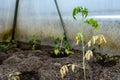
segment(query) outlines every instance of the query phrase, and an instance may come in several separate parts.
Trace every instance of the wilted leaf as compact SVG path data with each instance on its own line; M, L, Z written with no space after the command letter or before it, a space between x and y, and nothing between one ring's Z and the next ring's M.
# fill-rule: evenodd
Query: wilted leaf
M91 48L91 45L92 43L90 39L87 44L89 48L90 46Z
M64 77L68 71L68 69L67 65L63 65L65 66L62 66L60 70L61 78L65 78Z
M19 75L23 73L20 72L15 72L15 75Z
M87 44L89 48L90 47L92 47L90 46L96 44L100 45L104 43L108 43L107 42L105 38L102 34L94 36L93 36L91 40L89 40Z
M87 43L88 47L90 47L96 43L96 40L100 37L96 36L93 36L91 40L87 41L89 42Z
M90 60L93 56L93 52L90 50L88 50L85 55L86 60Z
M71 67L73 72L74 72L75 68L75 65L73 63Z
M16 72L14 73L10 73L9 76L9 80L20 80L20 76L19 75L23 73L19 72Z
M104 43L108 43L107 42L104 36L103 35L99 35L99 39L98 44L100 45Z
M16 80L20 80L20 77L19 76L15 76Z
M92 38L93 44L92 42L93 46L99 38L98 34L97 36L93 36Z

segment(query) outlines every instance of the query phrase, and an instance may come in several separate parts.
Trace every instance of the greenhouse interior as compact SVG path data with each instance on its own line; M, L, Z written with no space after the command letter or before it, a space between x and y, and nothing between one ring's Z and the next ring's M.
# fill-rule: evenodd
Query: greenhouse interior
M120 80L120 9L119 0L0 0L0 80Z

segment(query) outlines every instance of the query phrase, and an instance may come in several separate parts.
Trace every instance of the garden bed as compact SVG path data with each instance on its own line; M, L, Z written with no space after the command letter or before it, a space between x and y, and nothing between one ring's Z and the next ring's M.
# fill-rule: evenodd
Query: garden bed
M54 48L50 46L38 45L37 46L35 51L33 51L32 52L31 47L29 44L21 42L19 42L17 47L12 47L6 52L0 50L0 80L9 80L11 74L12 75L16 73L14 72L20 72L19 76L20 80L78 80L83 80L82 61L82 55L81 51L76 50L72 50L73 54L70 55L66 57L59 58L51 57L51 52L55 51L54 50ZM87 80L120 80L120 55L116 55L116 56L118 59L117 63L115 65L111 66L103 66L99 64L93 59L91 61L87 62L86 66ZM78 66L80 67L75 67L75 71L73 72L71 69L71 67L69 67L69 71L68 72L64 77L63 79L61 77L60 73L60 69L63 65L67 65L69 64L73 64ZM1 44L3 44L2 42Z

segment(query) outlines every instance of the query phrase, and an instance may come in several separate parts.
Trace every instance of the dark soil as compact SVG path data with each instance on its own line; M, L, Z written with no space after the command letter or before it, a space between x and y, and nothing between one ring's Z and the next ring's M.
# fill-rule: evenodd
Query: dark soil
M19 42L17 47L12 47L8 50L10 51L5 52L1 50L0 51L0 80L10 80L10 74L14 74L16 72L21 72L21 74L19 76L20 80L78 80L83 80L82 58L82 54L80 51L76 50L72 50L73 54L69 55L70 56L60 58L52 57L51 54L52 53L54 48L50 46L38 45L36 45L36 49L38 50L33 51L31 50L31 46L26 43L20 42ZM120 80L120 57L118 54L117 56L118 60L117 63L111 66L107 67L108 66L103 66L99 64L94 59L88 62L87 62L86 66L87 80ZM68 64L74 64L80 67L76 67L74 72L73 73L70 67L68 72L63 79L61 77L60 73L60 69L63 65L67 65ZM0 43L0 44L4 44L2 43Z

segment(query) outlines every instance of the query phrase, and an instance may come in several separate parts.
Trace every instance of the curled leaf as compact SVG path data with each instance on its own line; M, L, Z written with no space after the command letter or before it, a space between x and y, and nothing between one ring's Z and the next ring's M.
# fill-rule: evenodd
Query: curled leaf
M75 20L76 20L76 15L81 12L82 12L83 8L81 6L79 7L80 6L76 7L73 9L73 11L72 15Z
M93 36L91 40L87 41L89 42L87 43L88 47L90 47L96 43L96 40L100 37L98 36Z
M90 39L87 44L89 48L90 46L91 48L91 45L92 43Z
M99 35L93 36L91 40L88 41L87 46L90 47L92 47L90 46L96 44L100 45L108 42L106 41L105 37L101 34Z
M94 36L92 37L93 45L94 45L99 38L99 36Z
M61 68L60 70L61 78L64 78L65 74L65 70Z
M104 36L103 35L99 35L99 39L98 44L100 45L104 43L108 43L107 42Z
M86 8L81 7L83 6L77 6L79 7L75 7L73 10L73 11L72 15L75 20L76 20L76 15L79 13L83 14L82 15L82 17L86 18L88 14L88 9Z
M86 60L90 60L93 56L93 52L90 50L88 50L85 55Z
M92 18L85 21L85 23L86 23L93 27L95 31L96 30L99 28L99 25L95 19Z

